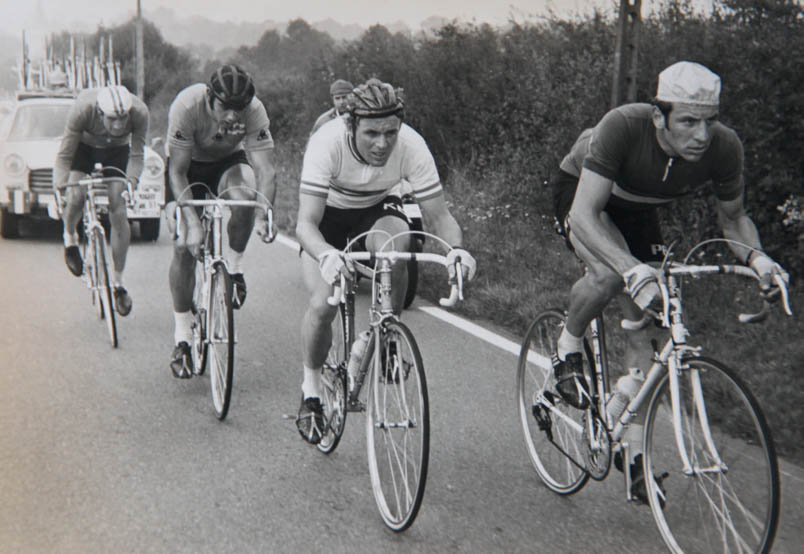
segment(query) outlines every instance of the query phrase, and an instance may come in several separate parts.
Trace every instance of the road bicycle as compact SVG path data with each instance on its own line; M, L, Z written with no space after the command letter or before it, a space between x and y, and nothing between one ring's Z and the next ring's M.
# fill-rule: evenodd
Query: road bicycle
M331 305L339 305L338 314L333 323L333 342L323 369L323 399L326 428L318 447L325 455L333 452L338 445L345 428L347 412L366 412L365 422L368 462L373 492L382 519L389 528L397 532L404 531L413 523L423 500L429 460L429 403L424 367L420 350L412 332L392 310L392 267L394 263L414 261L448 265L447 257L433 253L399 252L386 249L395 237L415 233L409 230L389 239L378 252L354 252L349 248L372 230L353 239L342 253L345 259L351 261L358 273L372 280L372 293L367 330L358 338L355 327L355 299L357 283L343 278L329 301ZM441 299L440 304L449 307L463 299L463 282L458 259L455 266L456 278L448 298ZM350 362L356 339L366 341L359 365ZM368 389L363 402L359 397L365 383Z
M613 393L609 385L609 360L602 314L593 320L583 344L587 361L585 375L589 389L588 408L579 410L565 402L555 389L551 359L566 318L564 310L551 309L537 315L523 341L518 363L518 408L527 451L534 468L545 485L560 496L579 491L590 479L602 480L608 475L614 452L619 450L624 461L625 499L631 502L631 476L626 463L631 459L631 445L624 440L625 431L648 404L641 437L644 450L641 462L651 511L665 544L673 552L768 552L773 544L779 517L780 489L778 464L770 429L754 395L731 367L701 354L702 348L687 344L690 333L685 325L680 282L684 276L695 277L714 274L730 274L759 279L751 268L735 265L692 265L685 263L664 262L660 271L661 311L651 313L658 325L669 331L669 337L660 351L654 343L654 360L641 387L619 417L609 417L606 407ZM759 314L740 314L740 322L760 321L766 317L770 306L767 297ZM777 274L775 281L786 313L792 316L785 284Z
M82 217L82 229L80 247L84 270L82 277L90 291L92 304L96 307L99 318L105 320L110 341L114 349L119 345L116 319L116 307L111 282L112 262L107 246L107 232L101 220L101 212L108 202L108 188L111 183L125 182L127 189L121 194L127 203L131 203L132 193L131 185L125 178L125 173L114 167L103 168L101 164L96 164L91 175L76 182L67 183L54 189L59 216L62 216L64 201L61 191L68 188L82 188L86 191ZM119 171L124 177L103 177L103 171Z
M259 192L247 187L230 187L219 196L214 195L204 183L193 183L183 193L195 186L206 187L205 199L179 199L176 203L176 235L181 235L182 222L181 207L201 208L200 217L203 230L203 237L196 260L192 312L193 316L191 349L194 375L202 376L205 372L207 363L210 358L210 388L216 417L220 420L226 419L230 406L233 383L236 336L234 324L233 285L228 266L223 254L223 228L226 209L233 207L264 208L268 223L269 235L262 240L269 243L274 238L272 233L273 213L270 202ZM237 188L242 188L258 195L259 200L238 200L221 198L224 193Z

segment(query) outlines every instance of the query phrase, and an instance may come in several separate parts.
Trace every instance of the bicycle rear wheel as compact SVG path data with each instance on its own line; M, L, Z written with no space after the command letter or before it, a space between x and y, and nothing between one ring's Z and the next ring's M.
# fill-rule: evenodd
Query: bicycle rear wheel
M327 429L317 446L320 451L326 454L333 452L338 445L344 431L347 412L347 397L348 393L345 354L345 331L343 309L340 307L332 323L332 344L323 367L322 376L323 401L326 420L328 424Z
M673 552L766 552L771 549L778 524L780 496L778 463L770 431L756 399L730 368L714 360L703 358L686 359L679 377L681 424L680 429L693 471L683 472L673 425L670 394L669 377L665 376L654 391L646 417L644 466L651 508L663 539ZM670 473L659 489L653 481L665 472ZM700 381L700 404L695 399L696 378Z
M534 468L545 485L557 494L566 495L575 493L585 485L589 478L589 473L582 468L584 447L583 434L585 412L577 409L564 402L554 389L551 358L556 351L556 343L566 320L563 310L550 309L539 314L529 328L522 343L518 364L517 389L520 419L527 451Z
M410 330L399 321L390 320L382 326L379 352L374 354L369 381L366 421L368 460L373 491L381 516L388 527L397 532L403 531L412 524L420 508L425 488L429 459L429 408L426 382L420 351Z
M192 311L193 315L192 332L192 347L193 370L196 375L204 375L208 357L207 326L207 313L209 309L210 296L207 292L209 286L202 256L202 260L195 262L195 287L193 293L193 304Z
M223 264L219 262L214 265L210 282L211 296L208 333L210 366L210 384L214 408L218 419L223 420L229 411L232 389L234 365L234 323L232 297L233 288L231 278Z
M118 339L114 305L110 283L108 262L106 252L106 245L100 229L95 228L92 233L93 249L95 256L95 270L97 277L97 289L100 300L101 309L102 313L101 317L105 319L108 333L112 346L116 348L118 345Z

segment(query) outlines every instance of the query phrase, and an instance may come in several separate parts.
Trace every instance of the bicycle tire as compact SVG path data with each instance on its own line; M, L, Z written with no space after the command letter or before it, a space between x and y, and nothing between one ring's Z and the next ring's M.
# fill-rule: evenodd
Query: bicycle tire
M332 343L322 370L322 399L328 428L317 445L318 450L325 454L330 454L336 449L344 432L347 414L348 379L346 370L345 347L346 340L343 308L339 307L338 312L333 320L332 327Z
M103 313L102 318L105 320L110 342L115 349L118 345L118 338L115 309L110 282L108 260L106 253L106 246L100 229L94 229L92 235L93 237L95 257L95 267L97 274L97 288Z
M518 361L517 380L517 403L525 446L532 464L543 483L552 491L561 495L569 495L577 492L588 482L590 474L578 465L583 463L583 431L585 411L574 408L562 400L554 391L551 358L555 352L557 340L566 320L563 310L549 309L536 316L522 342ZM551 416L554 409L577 425L579 430L562 417Z
M399 320L387 320L380 330L381 351L374 353L370 369L366 419L367 451L372 488L381 517L389 528L397 532L404 531L413 523L423 500L429 462L429 405L427 388L421 354L411 331Z
M192 344L191 349L193 364L193 372L200 377L205 373L208 357L208 345L206 328L207 324L207 314L210 308L211 298L207 291L206 275L203 259L195 263L195 285L193 293L193 305L191 310L193 315L192 332Z
M686 552L768 552L772 547L779 520L780 497L778 461L769 427L755 397L730 367L711 359L698 357L684 359L684 368L679 377L681 413L685 447L694 470L690 476L683 472L674 432L670 402L669 376L665 375L652 394L645 422L643 468L653 515L663 539L672 552ZM705 442L704 427L709 428L716 451L727 471L712 470L717 464ZM700 380L705 410L690 409L695 405L692 390L695 374ZM666 472L670 475L658 488L655 480ZM702 412L710 425L703 425ZM667 499L660 503L660 491Z
M210 294L211 298L209 318L209 326L207 330L209 349L209 375L213 404L216 416L220 420L224 420L229 411L232 391L234 366L234 323L232 298L233 288L231 278L223 263L218 262L214 265L210 283Z

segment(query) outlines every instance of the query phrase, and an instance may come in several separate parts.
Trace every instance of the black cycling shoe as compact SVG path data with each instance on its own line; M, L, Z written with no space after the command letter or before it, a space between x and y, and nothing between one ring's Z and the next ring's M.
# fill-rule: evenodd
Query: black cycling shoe
M78 246L66 246L64 252L65 263L70 271L74 275L80 277L83 273L83 261Z
M583 361L581 353L577 352L567 354L565 362L560 360L555 354L552 361L554 371L555 381L555 388L563 400L572 406L579 409L586 409L589 405L589 390L588 385L583 373Z
M247 291L243 273L236 273L231 275L233 286L233 309L239 309L245 303Z
M131 311L133 302L126 289L121 286L115 286L113 291L116 309L121 316L127 316Z
M393 341L388 344L387 349L383 349L381 355L383 377L385 382L389 384L398 384L400 380L400 373L402 370L402 361L397 354L397 343ZM390 363L389 365L388 358L390 358ZM404 375L404 379L408 376Z
M326 423L322 404L320 398L316 397L310 397L305 399L303 395L296 422L297 428L303 439L311 444L318 444L326 431Z
M637 503L648 505L649 501L643 472L642 453L636 455L630 465L631 489L631 496ZM666 502L666 492L662 485L663 481L670 475L666 472L660 476L654 477L658 490L660 506L663 510ZM622 472L623 468L622 451L617 451L614 457L614 464L617 470Z
M191 378L193 373L193 363L191 349L188 343L182 340L174 349L171 357L170 368L175 378L185 379Z

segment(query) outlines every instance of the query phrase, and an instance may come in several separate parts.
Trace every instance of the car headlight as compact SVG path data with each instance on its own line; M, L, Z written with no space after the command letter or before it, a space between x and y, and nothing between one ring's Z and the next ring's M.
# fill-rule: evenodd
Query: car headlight
M7 174L15 177L23 175L26 169L26 164L24 160L20 155L13 153L5 157L3 164L4 169Z
M145 159L144 166L144 171L148 179L153 180L157 180L162 178L164 169L164 164L162 160L159 156L150 156Z

